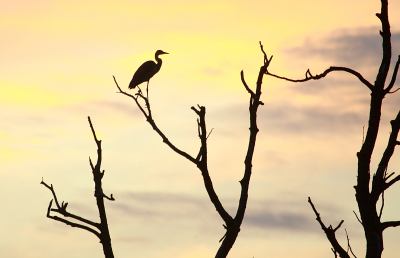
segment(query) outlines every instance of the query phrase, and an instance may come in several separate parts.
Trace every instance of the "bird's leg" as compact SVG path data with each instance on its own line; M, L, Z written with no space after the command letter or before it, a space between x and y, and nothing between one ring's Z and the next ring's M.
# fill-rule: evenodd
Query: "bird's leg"
M147 81L146 93L147 97L146 95L147 99L149 98L148 93L148 89L149 81Z
M140 93L141 95L142 91L141 88L138 86L137 86L139 90L138 89L138 93Z
M148 109L150 108L149 105L150 107L149 100L149 95L148 90L149 80L147 81L146 92L146 101L147 105L146 105Z

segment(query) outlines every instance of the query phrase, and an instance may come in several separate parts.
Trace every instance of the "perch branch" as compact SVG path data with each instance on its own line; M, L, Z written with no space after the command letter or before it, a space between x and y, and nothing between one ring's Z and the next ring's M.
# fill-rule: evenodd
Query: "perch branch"
M149 114L147 114L139 102L137 98L130 94L123 91L122 90L119 86L114 76L113 76L115 84L119 90L119 93L121 93L133 99L146 118L147 121L152 127L159 135L162 139L165 144L167 145L174 151L180 155L186 158L192 162L196 164L197 163L196 159L187 153L179 149L169 141L167 137L163 134L156 124L152 117L150 106L149 102L148 102L147 98L140 94L137 96L139 96L145 100Z

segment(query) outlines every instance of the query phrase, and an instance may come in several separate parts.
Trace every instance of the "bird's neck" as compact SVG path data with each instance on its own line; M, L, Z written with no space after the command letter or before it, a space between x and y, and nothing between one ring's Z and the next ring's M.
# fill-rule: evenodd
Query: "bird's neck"
M155 57L155 58L157 62L157 69L158 71L161 67L162 63L162 59L160 59L158 55L156 56Z

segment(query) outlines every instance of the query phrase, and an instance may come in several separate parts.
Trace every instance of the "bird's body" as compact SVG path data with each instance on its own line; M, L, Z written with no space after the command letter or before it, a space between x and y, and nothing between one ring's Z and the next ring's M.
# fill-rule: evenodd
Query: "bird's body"
M155 54L156 63L153 61L147 61L140 66L135 73L129 85L129 89L133 89L140 84L147 81L148 82L160 69L162 64L162 60L159 57L159 55L164 54L169 54L161 50L157 50Z

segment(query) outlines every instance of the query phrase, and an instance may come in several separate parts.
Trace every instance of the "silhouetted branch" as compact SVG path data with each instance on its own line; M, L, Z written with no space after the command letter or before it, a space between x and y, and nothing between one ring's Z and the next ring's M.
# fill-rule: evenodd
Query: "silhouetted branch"
M206 111L205 107L198 105L199 110L192 106L191 109L199 116L198 121L198 131L201 143L200 151L196 158L196 159L191 156L185 152L175 147L167 138L156 125L152 117L151 113L150 104L147 98L142 95L143 94L137 93L136 95L144 100L147 106L148 115L141 106L141 105L134 96L123 91L122 91L114 76L114 80L120 92L134 99L137 105L142 111L146 118L147 122L149 122L153 129L160 135L164 142L173 150L177 153L186 158L195 164L201 170L205 186L210 199L217 211L221 217L227 224L231 224L232 218L226 211L223 207L217 195L214 190L212 182L208 172L207 163L207 138L208 136L206 128L205 119L205 115Z
M341 247L336 238L335 233L340 227L343 223L343 219L334 230L331 225L327 228L322 221L322 220L313 203L312 202L310 197L308 197L308 201L310 204L316 216L316 219L320 225L322 229L326 235L334 250L340 254L338 255L342 258L350 258L350 257L346 251Z
M391 50L391 36L389 20L388 15L388 0L381 0L381 12L376 14L380 21L381 21L382 29L380 32L382 39L382 50L383 50L381 63L377 74L375 82L375 86L383 90L386 78L390 67L392 51Z
M388 182L393 173L388 176L386 174L389 162L392 157L395 147L400 144L397 139L400 128L400 111L395 120L391 121L392 129L387 146L376 171L371 184L371 166L372 154L376 144L382 113L382 105L385 94L397 92L400 88L392 91L395 84L400 64L400 57L399 55L389 85L385 88L385 83L387 79L391 61L392 48L391 43L391 35L388 14L388 0L381 0L381 11L375 15L380 19L382 27L380 34L382 38L382 59L373 84L368 81L359 73L352 69L345 67L338 67L332 66L319 75L312 75L308 68L305 74L305 78L296 80L266 72L267 75L292 82L305 82L311 80L317 80L327 76L330 72L337 71L341 71L349 73L355 76L366 86L371 90L369 117L366 134L360 150L357 154L358 163L357 170L357 185L354 187L356 191L356 196L360 217L360 219L354 211L358 221L362 224L366 241L366 257L381 257L383 250L383 235L382 233L385 228L399 226L400 222L396 221L380 223L384 205L384 191L399 180L400 182L400 176L397 176ZM309 200L311 205L323 230L324 230L335 251L338 251L341 257L349 257L342 250L335 247L337 242L334 234L341 224L334 229L325 227L310 199ZM382 193L382 205L378 217L377 208L377 202Z
M254 92L249 88L245 80L243 70L241 72L241 80L244 86L248 92L252 97L254 96Z
M114 201L112 193L110 198L103 193L101 181L105 173L100 169L102 158L101 141L97 139L95 131L89 116L88 118L89 124L95 141L97 146L97 161L95 167L92 162L89 156L89 162L92 169L94 183L95 183L95 195L99 213L100 223L97 223L68 212L66 210L68 203L63 202L60 206L52 184L51 187L43 181L43 178L41 183L52 192L54 201L55 201L57 208L53 209L51 208L53 200L50 203L47 210L47 217L51 219L59 221L68 225L86 230L94 234L99 238L102 245L104 254L106 258L114 258L111 243L104 203L104 198ZM98 229L100 232L88 226L73 222L66 219L50 215L51 211L59 213L65 217L69 217L94 227Z
M98 228L99 224L83 218L74 214L67 212L66 210L68 203L65 203L65 205L63 201L61 206L58 203L57 197L54 190L53 185L50 186L47 184L42 180L41 183L42 184L49 189L52 193L54 198L50 202L47 212L47 217L57 220L74 227L78 227L83 229L88 230L88 227L80 224L74 223L56 216L51 216L49 211L53 211L61 214L66 217L70 217L77 220L95 227ZM100 236L98 232L90 228L89 227L89 231L96 234L96 236ZM58 209L55 209L51 208L53 200L55 201L57 208Z
M391 181L390 184L386 182L387 178L385 173L387 170L388 164L392 156L397 145L397 139L400 129L400 110L395 119L390 122L391 124L392 130L390 134L387 146L384 152L373 179L372 185L371 196L375 202L379 199L380 194L381 194L394 183L396 178Z
M198 109L192 105L191 109L195 112L198 117L197 122L198 135L200 139L201 144L199 152L195 159L187 153L176 148L164 135L155 124L151 114L150 104L147 97L143 96L140 91L133 96L121 90L115 78L114 81L120 93L133 98L137 105L153 128L162 138L167 145L177 153L193 162L200 170L202 174L205 187L211 201L219 214L225 223L224 227L226 231L225 235L221 238L222 243L216 255L216 258L226 257L234 243L240 230L241 223L242 223L247 203L249 183L252 169L252 161L256 139L256 135L258 131L256 119L257 119L257 111L259 106L264 104L260 101L261 91L262 79L272 58L268 59L260 41L260 46L264 56L264 65L260 68L260 72L257 81L255 92L250 89L244 79L243 70L241 73L241 79L247 91L250 95L250 103L249 107L250 115L250 136L247 154L245 160L245 170L243 178L240 180L241 188L241 193L238 208L234 219L230 216L221 203L214 189L208 170L208 163L207 140L212 130L208 134L207 132L205 119L206 109L204 106L197 105ZM138 98L144 99L147 107L147 113L138 101Z
M331 251L333 252L335 258L337 258L337 256L338 252L334 250L336 249L332 248L331 247Z
M191 107L199 117L198 123L200 132L201 150L201 156L197 163L197 167L201 170L204 182L205 187L211 201L216 209L218 213L221 217L227 224L231 223L232 218L224 208L219 199L214 189L211 178L210 178L208 170L208 163L207 140L207 132L205 120L206 108L198 105L199 109L194 108L196 107Z
M206 138L208 140L209 137L214 129L213 127L208 134Z
M392 78L388 86L385 90L386 93L394 93L400 89L400 88L396 89L395 91L391 92L390 91L394 85L395 84L398 71L400 62L400 55L399 55L392 75Z
M360 220L356 212L353 210L353 212L357 219L360 224L363 225L362 221Z
M76 223L69 221L65 219L61 218L57 216L51 216L50 214L50 210L58 212L57 209L51 209L52 201L54 200L51 200L47 211L47 217L54 220L59 221L68 225L72 227L80 228L88 231L94 234L101 240L101 236L100 233L93 229L89 227ZM65 214L64 216L66 216Z
M381 219L383 211L384 205L384 200L385 202L384 195L385 191L383 191L381 195L381 201L382 199L381 206L379 214L379 218Z
M354 257L355 258L357 258L354 253L351 247L350 242L350 241L347 230L345 228L346 236L348 245L347 254L349 250Z
M57 207L60 208L62 207L60 206L57 198L52 184L50 185L52 186L50 186L43 181L43 177L41 183L42 184L46 187L51 191L55 201Z
M381 198L382 202L381 200L381 206L379 214L379 219L381 219L383 213L384 203L385 205L385 200L384 195L385 191L382 191ZM384 181L385 181L389 178L394 174L394 172L392 173L388 176L387 173L387 168L384 173L383 180Z
M273 55L270 55L272 56L268 59L267 55L264 50L261 41L259 41L259 44L262 52L264 56L264 67L267 68L268 68L269 65L273 57Z
M400 90L400 87L395 90L390 92L386 92L389 94L391 94L395 93Z
M119 90L120 91L116 93L122 93L122 94L127 96L133 99L136 103L139 108L146 118L148 118L148 115L142 107L138 101L138 97L136 97L126 92L122 91L117 82L115 76L113 76L114 81L116 85ZM139 92L141 92L140 88L138 87L139 88Z
M385 184L385 189L389 188L389 187L395 183L400 180L400 175L397 176L393 179Z
M395 227L400 226L400 221L387 221L389 222L385 222L381 223L382 231L389 227Z
M246 90L250 95L249 107L250 119L250 134L247 152L245 159L245 169L243 177L240 181L241 191L239 202L235 217L232 221L226 221L226 225L223 226L227 231L220 241L223 241L220 248L217 253L216 257L226 257L234 243L240 230L247 204L249 184L252 171L252 162L256 140L256 136L258 132L257 121L257 111L259 106L264 104L260 101L261 93L262 80L272 58L268 59L260 41L260 47L264 57L264 64L260 68L259 76L257 80L255 93L248 85L245 80L243 71L241 71L241 80Z
M331 66L331 67L327 69L322 73L318 75L312 76L309 70L309 68L306 73L306 78L302 79L292 79L285 77L276 75L271 73L267 71L266 74L276 78L286 80L292 82L305 82L311 80L318 80L324 77L333 71L343 71L351 74L355 76L365 85L372 91L373 87L373 85L368 81L359 73L355 71L352 69L345 67L339 67ZM308 78L307 74L308 75L310 76Z
M141 94L138 95L138 97L135 97L132 95L123 91L122 90L119 86L114 76L113 76L115 84L119 90L119 93L121 93L133 99L146 118L147 121L152 127L159 135L162 139L164 143L168 145L171 149L180 155L186 158L192 162L196 164L197 160L187 153L179 149L169 141L167 137L163 134L156 124L152 117L150 106L148 99ZM145 111L142 107L137 98L139 97L140 97L145 100L146 106L147 104L148 114Z

